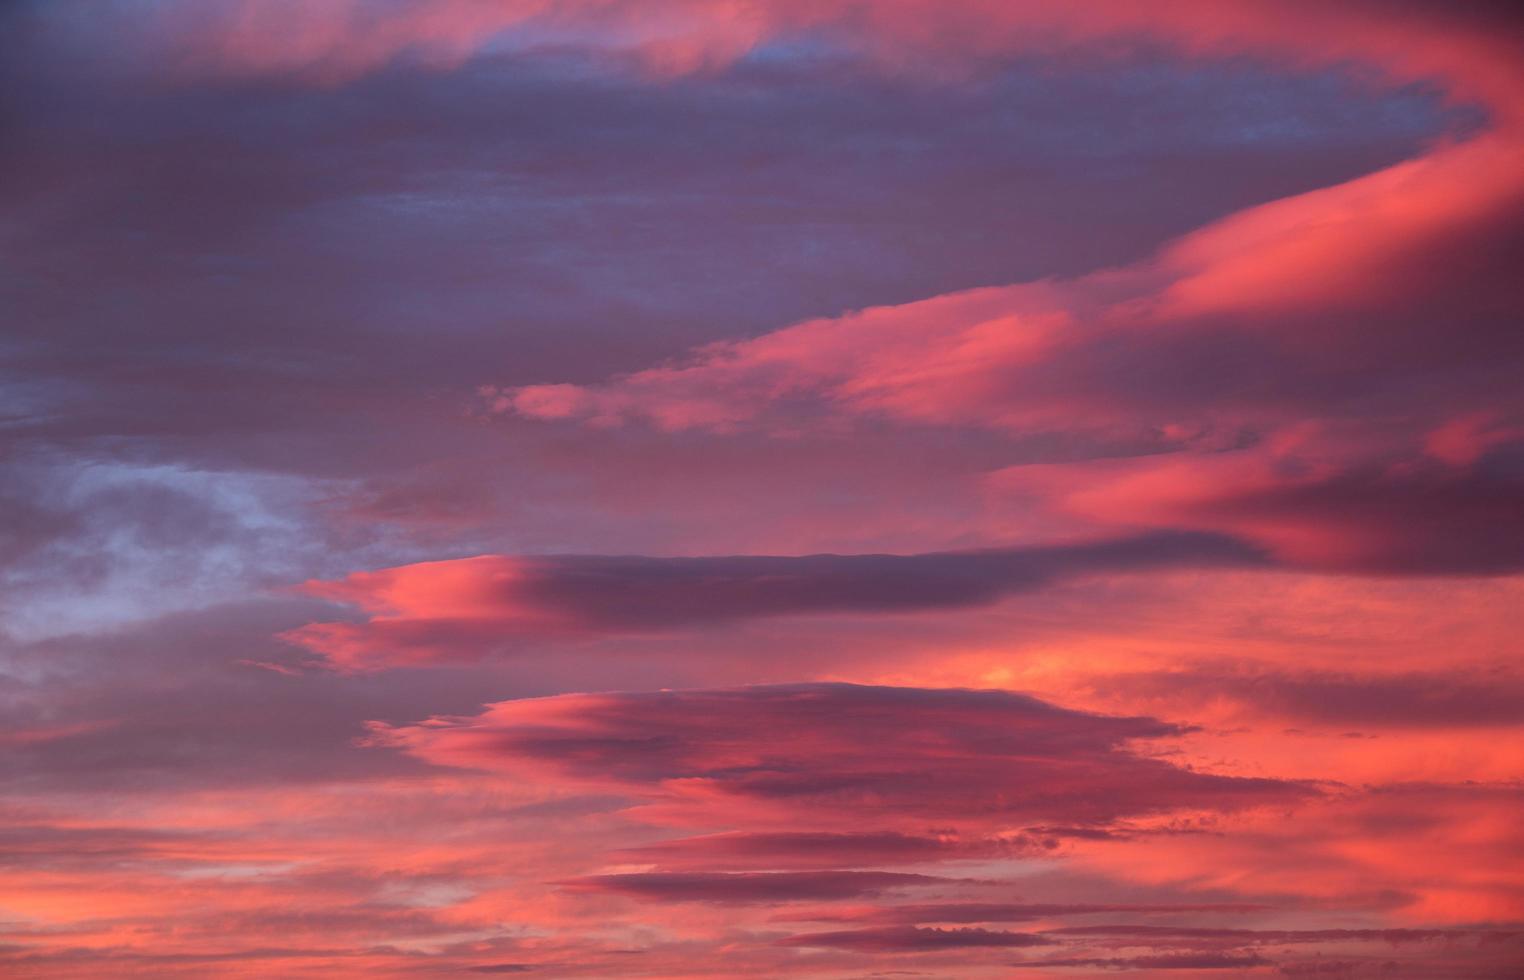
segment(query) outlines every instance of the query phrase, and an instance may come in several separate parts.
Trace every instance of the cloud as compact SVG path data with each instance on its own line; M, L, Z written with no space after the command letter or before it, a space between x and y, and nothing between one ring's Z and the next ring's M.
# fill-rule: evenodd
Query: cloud
M1510 815L1519 805L1522 790L1509 776L1505 780L1444 783L1396 782L1344 787L1298 809L1294 820L1268 810L1236 823L1231 833L1151 837L1144 848L1112 847L1090 849L1086 859L1132 881L1193 881L1198 887L1253 880L1258 896L1295 896L1310 907L1340 906L1390 910L1396 914L1375 926L1468 927L1481 923L1516 924L1522 907L1516 886L1520 832ZM1494 736L1478 733L1482 737L1455 739L1449 752L1467 753ZM1399 744L1384 749L1400 755L1409 750ZM1442 877L1433 875L1434 866L1450 868ZM1302 771L1321 765L1304 760ZM1373 751L1382 751L1382 740L1374 740Z
M1190 528L1230 534L1266 549L1280 562L1300 567L1380 574L1507 574L1524 568L1524 459L1518 443L1507 441L1458 466L1410 453L1357 450L1342 444L1348 434L1290 435L1285 441L1248 449L1076 467L1067 474L1048 469L1029 478L1017 468L1006 475L1016 488L1027 478L1051 494L1055 507L1114 525Z
M1077 926L1048 930L1051 935L1111 936L1148 939L1158 944L1173 940L1195 942L1207 940L1228 942L1234 945L1307 943L1311 942L1344 941L1400 943L1433 941L1441 939L1474 937L1478 934L1464 930L1376 929L1262 930L1136 925L1116 925ZM1517 934L1506 932L1489 934L1506 938Z
M1024 439L1063 431L1074 438L1131 440L1134 472L1121 465L1053 467L1052 486L1024 485L1036 502L1111 530L1125 525L1221 531L1256 543L1288 566L1379 574L1507 574L1524 568L1524 515L1515 503L1524 489L1516 444L1501 434L1451 447L1444 434L1482 412L1517 419L1524 408L1506 379L1523 353L1511 328L1521 298L1498 267L1499 255L1517 255L1524 194L1513 144L1483 137L1399 172L1268 205L1185 239L1157 261L1084 279L985 289L802 323L752 339L708 345L683 362L632 373L599 385L526 386L493 396L498 409L547 420L570 419L608 427L638 420L668 431L793 433L811 427L881 424L992 427ZM1429 193L1447 198L1456 187L1493 189L1475 201L1423 203ZM1321 424L1341 431L1309 442L1306 433Z
M676 867L741 868L830 868L909 864L1016 853L1026 849L1021 841L998 839L961 840L952 835L934 836L895 832L861 833L814 831L783 831L750 833L735 832L667 840L622 850L620 856L635 862L650 862L666 870Z
M779 941L785 946L825 947L866 952L927 952L952 949L987 948L1015 948L1047 945L1052 941L1033 934L972 928L951 929L890 927L886 928L824 932L791 936Z
M810 614L883 614L980 606L1076 576L1180 566L1255 565L1255 552L1220 536L1165 533L1092 543L908 555L739 556L683 558L577 555L533 557L485 556L356 573L336 582L309 581L302 589L309 595L354 604L371 615L365 623L317 623L288 632L285 638L321 653L341 668L358 669L476 658L525 636L660 630L765 617Z
M1035 961L1027 965L1040 968L1083 967L1099 967L1123 970L1213 970L1246 969L1274 965L1272 961L1255 954L1211 953L1186 953L1104 958L1057 958Z
M1521 875L1512 612L1521 570L1520 219L1524 212L1524 23L1507 3L958 0L503 0L103 0L84 15L64 3L0 3L1 212L8 322L0 518L9 628L26 617L27 639L3 637L0 971L41 978L531 974L675 978L931 972L1391 972L1446 980L1516 973ZM249 598L306 578L315 597Z
M854 910L822 910L817 913L784 914L777 917L778 921L868 921L909 925L929 923L985 923L1029 921L1076 915L1112 914L1244 913L1263 911L1266 907L1239 903L1175 904L1171 905L1127 904L957 902L953 903L909 904Z
M496 703L476 717L439 718L413 726L375 725L374 745L394 747L434 764L521 774L527 778L619 790L673 807L723 812L746 825L813 817L822 829L845 823L860 830L901 830L905 820L932 820L960 827L1005 826L1016 820L1099 825L1124 817L1184 810L1227 811L1310 798L1315 790L1303 784L1195 772L1139 753L1128 746L1180 734L1181 728L1146 718L1113 717L1066 710L1029 697L1004 692L877 687L817 683L713 690L573 695Z
M385 6L342 0L314 8L278 0L214 0L163 4L151 18L132 18L133 8L113 4L102 19L128 42L129 51L205 72L296 74L329 85L378 68L404 55L438 68L455 68L477 53L576 41L614 51L635 52L647 68L663 74L709 69L729 62L773 39L813 34L908 59L979 58L1024 49L1140 34L1176 45L1187 55L1225 48L1325 61L1362 58L1403 79L1446 73L1473 91L1493 92L1514 80L1499 61L1509 53L1517 18L1501 12L1504 5L1469 2L1438 9L1411 3L1398 6L1354 2L1304 7L1291 14L1275 3L1247 0L1228 8L1197 0L1146 14L1123 2L1101 2L1081 8L1039 0L994 6L949 7L915 0L884 6L863 17L849 2L810 3L779 0L741 10L677 0L656 3L510 0L485 7L465 0L429 0ZM943 27L939 36L926 32L929 21Z
M1122 672L1094 680L1097 689L1169 705L1173 711L1194 714L1212 705L1232 705L1240 716L1346 727L1412 729L1462 729L1524 725L1524 680L1507 671L1481 671L1465 677L1442 671L1373 674L1325 671L1295 672L1260 668L1204 665L1199 668L1152 673Z
M947 883L950 879L918 874L859 871L813 871L806 872L718 873L708 872L654 872L599 875L562 881L560 886L580 891L603 892L656 901L689 901L731 903L772 903L807 900L836 900L878 895L890 890Z
M1275 24L1259 4L1238 5L1216 22L1188 4L1173 9L1152 30L1180 42L1268 48L1315 62L1330 56L1364 58L1401 79L1433 81L1488 107L1487 124L1410 159L1344 182L1249 208L1183 236L1148 258L1086 275L963 291L804 321L759 336L696 346L687 357L592 384L509 385L489 393L494 409L520 417L727 434L761 431L787 436L813 429L886 424L993 428L1016 436L1130 434L1138 455L1158 452L1145 436L1165 433L1169 458L1143 460L1156 484L1173 475L1178 499L1116 499L1104 517L1125 521L1153 505L1154 526L1216 529L1245 536L1295 566L1377 574L1507 574L1524 568L1518 465L1471 470L1459 465L1479 450L1433 440L1457 419L1524 411L1508 378L1517 372L1519 293L1508 270L1519 262L1524 201L1521 76L1514 34L1481 25L1514 23L1468 7L1437 40L1439 20L1411 6L1375 24L1373 9L1358 3L1325 15L1362 26L1341 43L1288 25L1320 20L1310 9ZM1288 452L1251 477L1221 450L1282 438L1306 423L1341 419L1359 442L1428 445L1441 465L1412 465L1346 446L1343 459L1321 461ZM1065 24L1085 36L1140 24L1109 5ZM1065 15L1021 4L1010 22L1064 23Z
M466 669L410 678L378 676L356 685L331 672L303 669L274 635L314 617L312 599L253 599L172 614L96 633L74 633L23 643L0 637L9 668L2 687L6 712L0 723L0 776L29 792L142 794L311 787L383 780L425 770L418 764L357 749L352 743L370 717L411 717L420 703L463 711L478 705L484 678ZM542 694L547 685L532 679L509 683L500 673L491 679L496 688ZM264 662L282 670L259 669Z
M1502 280L1498 254L1516 255L1524 192L1513 142L1484 136L1413 164L1247 211L1177 242L1155 259L1088 276L968 291L796 324L756 338L706 345L681 362L630 373L598 385L555 384L510 388L492 399L498 410L546 420L569 419L605 426L637 421L670 431L697 429L726 433L755 428L787 434L805 427L876 420L949 426L986 426L1012 432L1271 427L1313 416L1346 414L1354 404L1369 421L1410 417L1414 373L1429 373L1440 397L1423 409L1473 412L1508 403L1495 357L1519 352L1507 326L1519 299ZM1431 263L1436 243L1444 243L1446 260Z

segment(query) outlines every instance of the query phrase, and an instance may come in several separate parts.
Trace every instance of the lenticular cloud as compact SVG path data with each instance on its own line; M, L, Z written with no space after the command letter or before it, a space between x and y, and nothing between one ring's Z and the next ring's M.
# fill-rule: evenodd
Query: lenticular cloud
M677 806L716 807L767 825L810 818L830 827L846 824L901 827L907 820L995 829L1027 822L1102 825L1127 817L1193 809L1230 809L1299 799L1316 791L1294 783L1198 773L1133 751L1129 743L1181 734L1180 727L1145 718L1109 717L1062 709L1030 697L1005 692L812 684L719 690L583 695L501 702L475 718L433 720L420 726L376 728L375 739L435 763L500 771L548 773L574 786L612 788Z

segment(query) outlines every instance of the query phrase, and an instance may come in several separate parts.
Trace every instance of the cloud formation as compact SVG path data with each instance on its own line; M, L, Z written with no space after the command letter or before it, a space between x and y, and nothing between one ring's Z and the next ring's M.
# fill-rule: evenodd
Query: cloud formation
M734 977L1256 975L1503 980L1524 962L1517 610L1524 601L1524 291L1524 18L1502 0L1093 0L108 0L79 4L0 3L0 290L5 308L0 500L0 973L32 978Z
M353 604L370 614L367 623L316 623L288 632L285 637L320 653L342 668L358 669L476 658L526 637L657 630L787 615L900 613L973 607L1085 574L1128 572L1177 566L1252 566L1259 561L1254 550L1217 535L1163 533L1090 543L911 555L858 555L674 557L572 555L535 557L486 556L356 573L336 582L308 582L302 589L309 595Z
M775 872L750 873L680 872L651 872L602 875L563 881L559 885L573 890L603 892L656 901L692 901L724 903L772 903L806 900L835 900L879 895L886 891L937 884L945 880L925 875L885 872L853 871Z
M1040 936L1024 933L973 928L947 929L907 927L839 931L794 935L780 941L784 945L821 947L878 952L917 952L969 948L1016 948L1047 945L1050 941Z
M496 703L476 717L433 720L413 726L375 725L373 740L436 764L526 774L630 792L672 805L712 806L763 826L809 815L827 825L900 826L909 818L965 827L1002 827L1017 821L1104 824L1125 817L1200 809L1227 811L1310 798L1317 790L1297 783L1199 773L1132 751L1128 744L1182 734L1182 728L1147 718L1110 717L1066 710L1029 697L1000 691L937 690L815 683L717 690L573 695Z

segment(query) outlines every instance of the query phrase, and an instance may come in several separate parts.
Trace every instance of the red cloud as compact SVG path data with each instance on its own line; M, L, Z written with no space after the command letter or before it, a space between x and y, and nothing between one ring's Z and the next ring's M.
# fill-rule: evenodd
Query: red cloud
M1019 851L1019 844L1008 844L1001 840L963 841L952 835L938 836L910 834L890 831L871 833L787 831L752 833L736 832L670 840L623 850L619 855L638 862L648 861L667 871L675 867L738 868L835 868L923 863L970 857L992 856Z
M376 726L375 741L442 765L529 774L578 786L612 787L656 803L722 811L759 825L810 817L822 824L898 830L906 819L932 820L967 828L994 828L1031 820L1100 825L1124 817L1194 809L1231 810L1308 798L1314 791L1305 785L1272 780L1226 777L1188 770L1131 750L1128 744L1178 735L1182 729L1150 719L1114 717L1065 710L1029 697L1002 692L803 684L721 690L572 695L497 703L475 718L438 719L408 727Z
M965 948L1011 948L1049 945L1053 941L1033 934L972 928L946 929L907 927L889 927L885 928L824 932L791 936L780 941L783 945L823 947L876 952L921 952Z
M601 427L641 421L665 430L758 428L778 433L869 418L1036 433L1128 435L1140 453L1174 450L1109 486L1083 487L1060 502L1095 520L1238 534L1294 566L1374 573L1496 574L1524 569L1524 480L1517 462L1469 469L1512 437L1481 422L1524 413L1518 387L1520 220L1524 210L1524 62L1499 10L1467 7L1438 30L1438 13L1370 6L1185 5L1141 15L1121 5L1016 4L1001 12L961 12L954 24L987 28L974 50L1021 42L1002 32L1013 24L1055 26L1082 38L1139 29L1190 47L1270 51L1314 63L1350 57L1379 67L1395 80L1434 82L1487 107L1488 127L1376 173L1243 211L1179 239L1151 259L1077 278L981 289L797 324L751 339L709 344L680 361L590 385L542 384L492 393L496 409L542 419L578 419ZM1272 442L1306 424L1331 422L1346 429L1348 443L1327 458L1219 450L1252 441ZM905 44L924 11L908 3L874 21L880 44ZM1403 460L1367 447L1407 446ZM1074 468L1077 484L1105 470Z
M657 872L602 875L567 880L558 884L573 890L603 892L650 900L731 903L773 903L806 900L836 900L880 895L886 891L945 883L950 880L927 875L865 871L821 871L799 872L770 871L729 873L705 872Z
M1325 448L1293 440L1245 450L1176 454L1133 461L1062 468L1008 469L995 482L1048 501L1055 509L1109 525L1218 531L1254 543L1288 566L1384 574L1496 574L1524 569L1524 472L1517 455L1497 453L1483 464L1456 468L1416 454L1371 453L1362 447L1337 444Z
M475 659L529 636L656 630L773 616L830 613L885 613L972 607L1086 574L1174 567L1252 565L1259 559L1253 550L1216 536L1166 533L1076 544L907 555L734 556L693 558L588 555L527 557L485 556L356 573L338 582L309 582L304 592L356 605L372 615L367 623L316 623L285 633L286 638L323 654L341 668L356 669Z

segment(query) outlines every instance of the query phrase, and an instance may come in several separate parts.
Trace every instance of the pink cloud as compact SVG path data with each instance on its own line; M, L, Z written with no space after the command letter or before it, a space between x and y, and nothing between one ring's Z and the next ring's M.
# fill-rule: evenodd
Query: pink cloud
M1507 44L1474 29L1438 35L1410 12L1374 21L1360 6L1293 15L1261 5L1176 5L1143 23L1123 6L1091 5L1066 13L1044 4L1010 7L1011 24L1058 24L1075 31L1150 30L1191 44L1271 48L1304 59L1363 57L1404 80L1437 78L1463 97L1483 99L1494 114L1493 129L1463 142L1438 145L1423 156L1339 185L1293 196L1222 219L1169 245L1154 259L1073 279L976 290L790 326L755 339L710 344L682 360L585 387L553 383L492 392L496 409L542 419L579 419L604 426L639 420L665 430L762 428L787 433L809 419L883 417L921 423L993 426L1008 429L1198 429L1204 425L1250 424L1313 411L1304 391L1275 392L1286 372L1304 375L1333 398L1341 387L1403 385L1415 359L1501 340L1516 297L1498 287L1512 243L1509 220L1524 204L1524 152L1514 111L1524 84ZM1176 382L1182 357L1223 378L1193 393ZM899 42L894 24L920 22L914 4L899 7L877 25ZM1307 27L1325 19L1360 25L1338 39ZM1128 380L1104 370L1113 350L1124 352ZM1330 371L1330 351L1340 352L1342 368ZM1456 319L1477 339L1456 335Z
M932 690L828 684L803 684L722 690L576 695L497 703L475 718L445 718L411 726L376 725L374 741L440 765L514 773L634 794L663 811L691 808L690 820L711 809L765 827L811 817L827 829L847 823L862 829L902 829L906 819L985 829L1042 821L1101 826L1118 818L1200 809L1229 810L1295 801L1315 792L1309 785L1269 780L1229 778L1188 770L1128 749L1130 743L1181 735L1182 729L1145 718L1112 717L1068 711L1028 697L996 691Z
M1383 574L1426 573L1448 574L1507 573L1524 568L1524 473L1513 459L1500 455L1494 465L1457 467L1439 463L1418 453L1373 453L1343 444L1320 446L1296 440L1229 452L1180 453L1125 462L1061 468L1011 469L1001 476L1007 486L1047 497L1055 508L1112 526L1187 528L1227 533L1258 545L1287 565Z
M780 943L791 946L810 946L881 952L923 952L937 950L969 948L1016 948L1047 945L1051 940L1027 933L969 928L946 929L910 927L887 927L882 928L836 931L804 934L787 937Z
M880 895L886 892L948 883L946 879L918 874L870 871L769 871L765 872L644 872L591 876L558 882L560 886L576 891L602 892L652 901L692 901L718 903L769 903L849 899Z
M853 976L907 969L949 976L1219 973L1506 977L1518 970L1523 909L1515 613L1524 555L1517 219L1524 213L1524 87L1517 17L1500 4L910 0L482 0L171 0L9 25L65 32L108 65L85 83L51 65L28 134L40 138L15 253L57 253L95 293L29 293L28 312L66 308L86 326L26 361L69 363L60 403L96 383L107 424L24 404L15 443L76 453L85 478L142 455L191 459L163 430L202 446L175 479L240 465L293 469L340 517L291 523L313 555L235 577L241 590L317 575L277 609L219 607L122 630L21 643L3 679L6 800L0 846L0 972L36 977ZM581 127L592 87L519 116L498 111L545 79L470 90L481 104L422 134L453 88L423 89L411 116L384 111L409 82L572 46L608 92L746 64L747 98L773 84L767 59L817 44L849 51L864 78L967 79L1032 51L1090 67L1129 47L1138 64L1250 60L1277 73L1358 70L1376 87L1430 86L1486 115L1381 171L1227 215L1123 266L868 307L747 336L722 307L723 337L670 362L588 383L624 361L579 349L478 392L495 426L462 404L514 345L441 329L466 305L494 324L522 311L462 238L424 263L436 210L475 211L474 181L514 181L515 124ZM83 494L72 510L0 500L28 528L0 545L65 566L83 595L104 549L202 599L198 579L286 525L232 481L203 494ZM562 174L556 144L526 174L574 188L563 196L492 201L591 212L583 182L621 168L642 133L585 170ZM306 291L381 229L374 194L409 216L395 254L327 291ZM376 268L497 286L453 304L388 286ZM344 145L298 140L318 95L355 130ZM309 347L308 324L371 320L397 295L416 311ZM171 315L115 318L121 298L158 293L192 296ZM349 373L368 340L423 334L392 360ZM115 128L92 128L147 85L163 100ZM578 292L597 276L553 249L558 267L541 279ZM539 547L661 553L419 557ZM420 160L381 179L365 171L395 149ZM93 102L78 89L131 76L139 86ZM572 471L598 487L572 507L560 495ZM686 190L688 171L618 192ZM719 191L722 199L751 178L742 151ZM54 133L53 110L77 98L90 109ZM456 152L470 129L502 127L508 136ZM133 360L140 336L164 346L159 368ZM857 494L816 480L831 455ZM437 344L456 357L446 368L407 360ZM292 308L238 302L292 286ZM484 243L518 214L483 209ZM661 319L613 316L602 340ZM233 402L273 403L275 431ZM709 335L687 325L636 351ZM274 633L337 669L312 671ZM266 376L233 372L244 359L276 363ZM262 379L308 379L293 396Z
M850 555L671 557L574 555L530 557L484 556L355 573L339 581L313 581L302 587L308 594L358 606L370 616L364 623L314 623L284 633L284 638L321 654L343 670L476 660L530 638L656 631L759 618L811 614L883 614L973 607L1088 574L1188 566L1255 565L1255 552L1216 536L1165 534L1047 546L908 555Z

